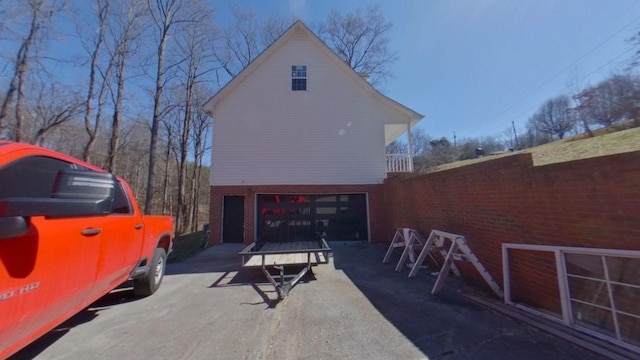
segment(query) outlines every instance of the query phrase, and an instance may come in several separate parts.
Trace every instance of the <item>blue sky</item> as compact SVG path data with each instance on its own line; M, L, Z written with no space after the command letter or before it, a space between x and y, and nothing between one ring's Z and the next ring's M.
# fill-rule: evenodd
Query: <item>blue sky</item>
M586 87L626 68L635 50L627 40L640 30L640 0L328 0L207 0L216 10L216 23L223 26L231 21L230 5L234 3L241 8L254 10L260 17L275 13L303 21L311 27L324 20L332 9L345 13L370 5L378 5L387 20L393 24L389 37L391 50L397 54L397 61L392 64L393 77L381 89L386 95L424 115L425 119L418 125L434 138L445 136L452 140L454 131L458 139L496 135L506 138L513 120L519 133L524 129L527 119L546 99L565 93L575 93L575 84ZM62 51L83 53L76 43L73 27L68 23L63 26ZM67 81L86 84L86 73L76 74L74 68L64 63L49 70L55 73L68 73ZM9 78L1 77L3 87Z
M368 5L378 5L393 27L389 34L391 50L397 53L398 60L391 66L394 77L383 86L383 93L426 116L420 125L433 137L445 136L451 139L455 130L458 138L503 134L514 120L517 129L523 128L529 116L548 98L573 91L574 84L594 84L615 72L623 71L634 52L627 39L640 30L640 0L597 1L591 0L483 0L479 1L423 0L376 1L334 0L314 1L308 0L270 1L236 1L240 7L253 9L261 16L277 13L298 18L311 25L325 19L332 7L343 13ZM211 0L217 11L217 20L221 23L228 22L230 0Z

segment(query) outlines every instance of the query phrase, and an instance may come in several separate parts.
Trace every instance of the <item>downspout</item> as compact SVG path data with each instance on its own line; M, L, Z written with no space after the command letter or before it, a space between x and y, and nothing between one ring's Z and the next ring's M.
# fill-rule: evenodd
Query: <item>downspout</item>
M411 120L410 120L407 125L408 142L409 162L409 172L414 172L413 159L412 137L411 132Z

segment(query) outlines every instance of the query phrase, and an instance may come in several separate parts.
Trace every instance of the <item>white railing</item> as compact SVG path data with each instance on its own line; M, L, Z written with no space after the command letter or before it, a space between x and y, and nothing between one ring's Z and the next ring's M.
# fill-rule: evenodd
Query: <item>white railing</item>
M396 173L401 172L413 172L413 165L412 158L410 154L387 154L387 172L391 173L394 172Z

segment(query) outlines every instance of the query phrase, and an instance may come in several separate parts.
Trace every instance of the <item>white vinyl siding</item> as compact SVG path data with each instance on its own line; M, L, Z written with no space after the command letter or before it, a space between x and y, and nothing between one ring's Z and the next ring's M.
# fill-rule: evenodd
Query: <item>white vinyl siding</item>
M335 59L328 56L305 36L298 36L285 43L230 92L216 105L214 115L214 135L212 151L211 185L380 184L385 177L385 156L384 123L408 123L407 116L391 109L362 88L365 84L356 81L337 64ZM291 91L292 65L307 65L307 91Z

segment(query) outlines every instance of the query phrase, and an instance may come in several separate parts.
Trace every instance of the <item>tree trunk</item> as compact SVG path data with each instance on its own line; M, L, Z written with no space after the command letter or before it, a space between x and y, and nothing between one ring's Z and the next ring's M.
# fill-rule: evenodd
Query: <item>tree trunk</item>
M31 19L29 33L22 43L19 49L16 57L15 70L6 96L0 109L0 134L1 134L8 111L9 104L13 101L14 92L18 91L15 113L16 115L16 128L14 136L14 141L20 141L21 137L23 114L22 110L24 97L24 88L25 76L28 68L30 51L33 44L37 38L37 34L41 27L40 20L41 8L45 2L31 4Z
M6 95L3 101L2 105L0 109L0 134L1 136L5 126L4 123L7 116L9 105L13 100L14 93L17 87L17 71L13 77Z
M168 196L169 173L170 148L170 144L168 143L166 148L165 157L165 167L163 183L163 193L162 210L162 214L167 214Z
M114 105L114 111L112 119L112 132L109 144L109 149L107 161L107 170L115 174L117 165L118 147L119 143L120 131L119 127L121 114L124 88L124 83L126 64L126 60L123 55L119 60L117 71L117 80L116 99Z
M201 160L199 158L194 160L194 168L192 173L191 190L191 197L190 214L189 221L191 225L191 232L194 232L198 230L198 219L199 209L198 205L199 199L201 164Z
M96 75L98 67L98 58L102 44L103 44L107 13L109 8L109 2L107 1L103 4L97 3L98 7L98 13L99 31L95 46L91 55L90 75L86 101L84 119L85 129L89 137L89 139L83 151L83 160L90 163L91 152L96 139L99 126L99 119L97 116L92 124L91 122L93 107L94 94L96 81ZM105 76L104 82L107 81Z
M16 122L14 136L14 141L18 142L22 142L22 130L24 118L23 110L24 102L24 80L24 76L26 73L27 63L25 62L20 65L18 78L18 82L16 102L15 109L15 120Z
M177 227L182 233L188 224L185 218L187 207L187 203L185 198L186 192L185 185L187 174L187 160L190 136L193 101L193 84L195 80L191 73L187 82L187 90L185 104L185 113L182 125L182 131L180 143L179 173L178 180L178 189L177 208L176 221L178 225ZM193 68L190 65L190 74Z
M582 121L585 132L587 133L589 137L593 137L594 136L588 124L587 120L583 118Z
M151 214L153 210L154 186L155 180L156 154L158 138L158 134L161 112L162 96L163 92L165 52L166 44L168 36L169 25L165 24L168 18L166 18L157 52L158 59L156 77L156 84L154 100L154 112L152 121L149 154L149 164L145 204L144 210L145 214Z

